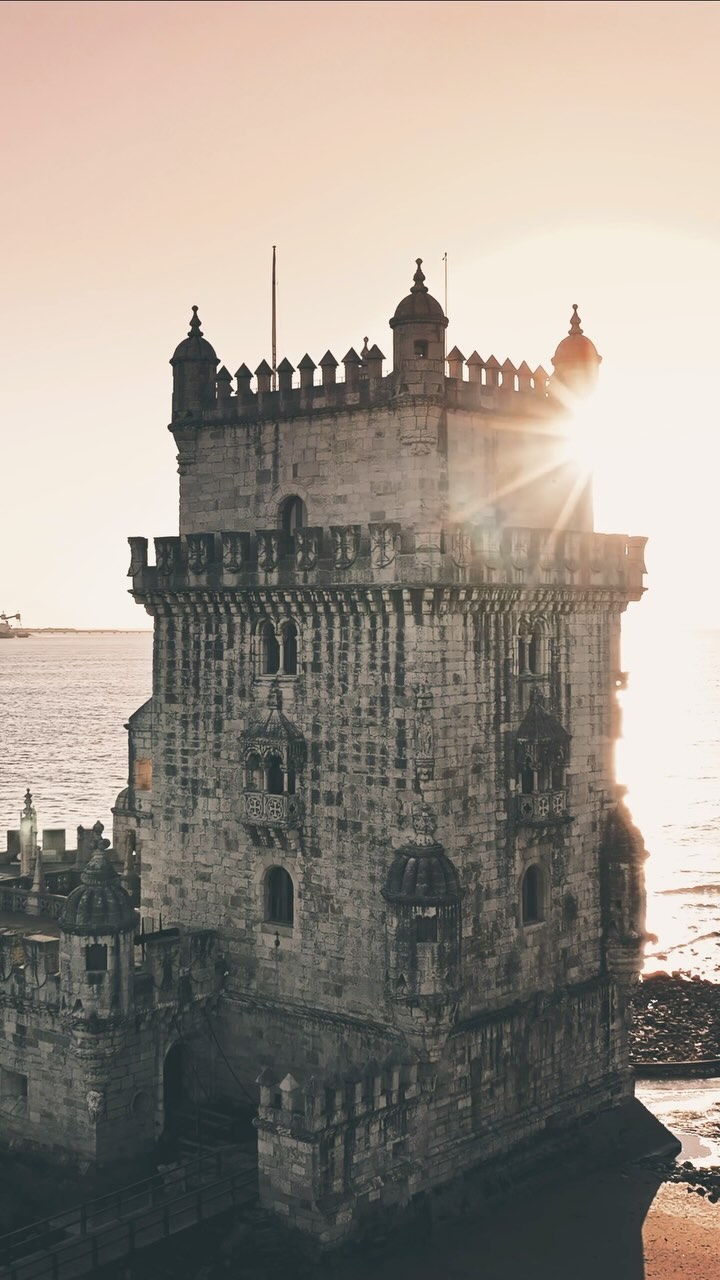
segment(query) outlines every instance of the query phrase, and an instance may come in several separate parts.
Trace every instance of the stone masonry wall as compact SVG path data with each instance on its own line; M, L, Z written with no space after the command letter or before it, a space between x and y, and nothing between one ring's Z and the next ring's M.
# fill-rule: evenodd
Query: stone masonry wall
M279 1080L266 1070L260 1077L259 1139L260 1198L285 1221L329 1246L358 1230L369 1210L406 1205L413 1197L524 1144L525 1149L541 1136L551 1138L593 1108L616 1105L630 1095L624 1070L622 1037L617 1036L620 1013L613 984L598 981L530 1000L456 1029L431 1075L426 1068L391 1055L384 1063L357 1064L345 1079L304 1077L302 1086L292 1073Z
M423 795L438 815L438 836L458 870L463 890L463 1016L502 1006L526 993L592 977L600 971L599 822L613 795L609 668L617 617L600 611L544 612L549 631L549 674L540 684L572 738L569 789L570 823L530 830L515 823L515 775L506 748L523 715L516 651L520 612L474 612L443 592L394 592L298 594L291 601L270 592L197 615L173 607L157 618L152 851L144 857L143 899L146 912L163 911L165 919L218 928L226 952L228 994L277 1003L281 1022L285 1005L368 1019L392 1039L397 1034L393 996L387 988L383 887L394 850L407 839L413 804ZM253 626L265 615L284 616L288 610L300 628L298 677L281 679L284 712L306 738L308 763L298 773L298 793L306 813L301 829L254 828L243 821L243 735L265 711L270 679L255 676ZM525 865L540 860L547 866L551 889L546 920L528 928L519 921L519 885ZM295 926L280 930L265 918L264 875L275 864L287 868L295 884ZM327 1064L335 1057L326 1036Z
M240 530L277 526L278 503L286 494L297 494L306 501L309 525L347 524L360 521L404 518L422 528L429 517L438 520L444 507L444 463L439 447L443 414L442 405L408 399L399 407L356 408L330 415L321 414L298 421L261 420L250 423L174 428L180 460L180 533L225 529ZM413 446L421 440L422 453ZM403 455L402 469L396 462Z

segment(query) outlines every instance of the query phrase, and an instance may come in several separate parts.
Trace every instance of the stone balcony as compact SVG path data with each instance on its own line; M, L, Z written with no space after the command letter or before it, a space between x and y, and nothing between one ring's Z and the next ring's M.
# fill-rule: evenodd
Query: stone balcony
M301 827L304 817L304 807L299 796L292 794L274 794L253 790L247 790L242 794L243 821L250 825L261 827L269 827L287 829Z
M516 814L518 823L525 825L544 825L550 823L569 821L567 797L567 789L563 789L526 794L524 793L517 796Z
M463 525L457 524L426 530L402 528L398 522L384 521L361 525L301 528L290 537L276 528L247 531L201 532L155 539L155 564L149 563L147 538L130 537L132 591L138 599L156 593L300 586L461 584L535 589L554 588L613 591L629 599L639 599L643 591L645 538L619 534Z

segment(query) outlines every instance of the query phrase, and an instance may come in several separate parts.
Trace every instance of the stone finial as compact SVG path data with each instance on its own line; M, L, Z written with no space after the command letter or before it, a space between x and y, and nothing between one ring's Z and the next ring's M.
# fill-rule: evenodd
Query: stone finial
M382 378L382 364L385 357L376 343L368 350L366 337L365 342L365 346L362 354L365 369L368 379Z
M25 795L23 812L21 816L25 818L31 818L36 815L32 802L32 794L28 786Z
M202 337L203 333L200 319L198 315L198 305L192 305L192 317L189 326L188 337L194 337L192 336Z
M437 823L435 816L431 808L424 801L413 807L412 823L415 834L415 843L419 845L433 845Z
M42 861L42 852L39 846L36 852L35 864L32 887L33 892L39 894L44 893L46 887Z
M300 383L301 389L310 388L314 385L314 373L316 365L307 352L299 362L298 367L300 375Z
M292 389L292 380L294 372L294 368L286 356L284 357L277 367L279 391L288 391Z
M458 347L454 346L448 354L446 358L449 369L449 377L453 379L462 380L463 372L463 366L465 362L465 357Z
M89 849L94 852L104 851L110 848L111 842L108 838L103 838L104 824L99 820L93 825L89 842Z
M581 320L578 314L578 304L572 304L573 313L571 317L568 333L570 336L583 334L583 330L581 326Z
M335 358L332 353L328 350L319 362L322 372L322 382L323 386L334 385L336 382L336 371L339 363Z
M230 400L232 391L232 377L228 369L223 365L219 370L216 377L218 396L218 403L225 404Z
M487 386L497 387L499 384L499 377L501 369L500 363L492 354L485 363L487 382Z
M246 363L242 363L236 372L237 393L240 398L248 397L251 393L250 385L252 377L252 373Z
M271 367L266 360L263 360L255 371L257 378L257 389L259 394L264 394L270 392L271 388L271 382L273 371Z
M343 362L345 369L345 381L347 386L356 386L359 380L359 375L362 364L361 360L355 349L351 347L343 358Z
M360 354L363 361L366 360L370 353L368 347L368 336L365 336L363 340L364 345Z
M411 293L428 292L425 282L425 276L421 269L423 260L419 256L416 260L417 268L413 278L414 283L411 289Z

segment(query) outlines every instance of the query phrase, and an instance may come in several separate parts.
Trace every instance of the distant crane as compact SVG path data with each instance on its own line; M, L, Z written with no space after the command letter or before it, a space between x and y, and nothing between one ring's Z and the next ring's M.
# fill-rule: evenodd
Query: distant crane
M14 629L10 624L12 619L21 624L21 616L19 612L13 615L8 615L4 612L0 612L0 638L28 638L30 634L28 630L23 630L19 627Z

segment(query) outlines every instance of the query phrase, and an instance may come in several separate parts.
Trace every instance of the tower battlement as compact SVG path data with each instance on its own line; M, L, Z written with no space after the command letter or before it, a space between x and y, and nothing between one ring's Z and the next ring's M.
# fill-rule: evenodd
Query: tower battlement
M132 592L138 599L153 593L182 593L212 589L234 591L240 588L387 585L465 584L488 587L504 586L521 590L559 587L574 591L616 591L638 600L643 591L645 537L522 528L495 529L464 524L448 525L436 531L423 532L386 521L362 526L304 527L286 535L276 528L242 532L202 533L155 539L155 565L149 563L147 538L130 537Z

